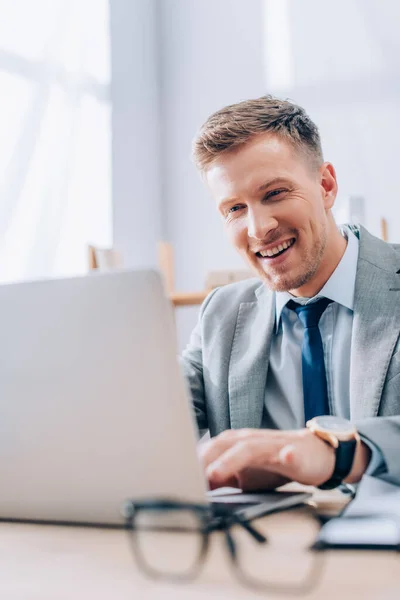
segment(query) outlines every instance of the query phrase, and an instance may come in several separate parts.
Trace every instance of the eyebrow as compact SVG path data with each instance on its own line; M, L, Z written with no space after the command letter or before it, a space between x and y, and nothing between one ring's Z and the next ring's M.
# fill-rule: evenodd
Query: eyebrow
M256 189L256 193L259 193L277 184L288 184L288 179L283 177L276 177L262 184ZM228 198L222 201L219 205L219 209L222 210L226 206L239 201L239 198L235 197L231 197L233 198Z
M261 185L256 191L259 192L263 191L268 188L274 185L279 184L288 183L287 179L283 177L276 177Z

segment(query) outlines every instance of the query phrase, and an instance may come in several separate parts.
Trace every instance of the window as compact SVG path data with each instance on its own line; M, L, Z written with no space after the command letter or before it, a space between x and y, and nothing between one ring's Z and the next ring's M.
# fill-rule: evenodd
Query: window
M0 0L0 282L83 273L87 270L87 245L112 246L111 170L110 50L108 0Z

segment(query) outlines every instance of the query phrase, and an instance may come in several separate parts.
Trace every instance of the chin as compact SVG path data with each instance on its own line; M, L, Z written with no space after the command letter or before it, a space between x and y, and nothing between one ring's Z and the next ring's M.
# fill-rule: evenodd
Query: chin
M296 277L275 276L271 278L266 272L262 271L259 275L267 287L273 291L278 292L287 292L298 289L305 285L309 280L308 274L302 274Z

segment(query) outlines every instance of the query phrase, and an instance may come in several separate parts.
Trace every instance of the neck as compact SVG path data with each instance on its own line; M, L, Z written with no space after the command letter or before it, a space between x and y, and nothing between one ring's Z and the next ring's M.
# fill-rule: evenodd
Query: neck
M341 234L333 221L332 223L333 227L328 234L328 240L321 263L317 271L310 281L299 288L294 290L290 290L291 294L298 297L306 297L310 298L318 294L334 272L343 256L347 246L347 240Z

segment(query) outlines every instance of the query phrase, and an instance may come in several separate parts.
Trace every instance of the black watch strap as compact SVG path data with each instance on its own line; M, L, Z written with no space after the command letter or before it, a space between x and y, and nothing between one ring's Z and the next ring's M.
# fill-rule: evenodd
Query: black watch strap
M335 488L339 486L352 469L357 443L356 439L345 441L339 441L339 446L335 449L336 457L335 465L333 473L330 479L317 487L320 489L326 490Z

